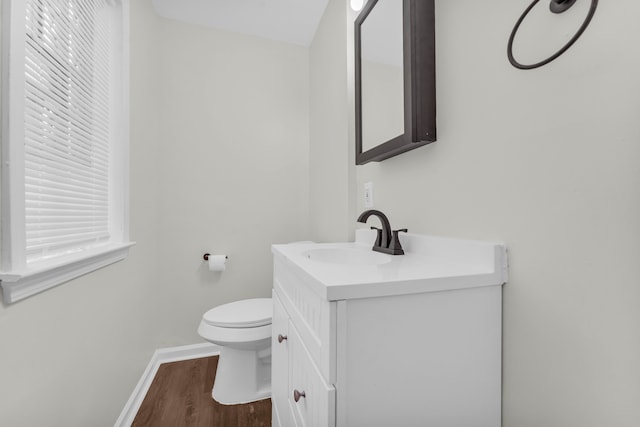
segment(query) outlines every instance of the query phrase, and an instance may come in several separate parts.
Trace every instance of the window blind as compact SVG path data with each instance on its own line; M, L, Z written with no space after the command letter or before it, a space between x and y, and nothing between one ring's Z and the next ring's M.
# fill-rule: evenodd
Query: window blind
M26 264L82 250L109 240L109 180L111 93L111 74L110 70L111 46L108 20L102 19L110 0L26 0L25 99L25 210Z

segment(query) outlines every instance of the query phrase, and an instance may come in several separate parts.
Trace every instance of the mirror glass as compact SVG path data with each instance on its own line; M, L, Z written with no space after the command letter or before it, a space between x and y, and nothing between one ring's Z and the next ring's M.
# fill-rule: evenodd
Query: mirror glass
M382 143L404 134L404 83L403 60L403 2L398 0L378 0L376 6L369 14L360 29L361 33L362 135L362 150L366 151Z

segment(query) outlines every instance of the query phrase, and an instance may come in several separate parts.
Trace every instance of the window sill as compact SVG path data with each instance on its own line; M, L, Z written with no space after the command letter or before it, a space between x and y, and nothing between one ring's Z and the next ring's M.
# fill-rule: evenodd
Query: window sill
M128 255L129 249L135 242L112 244L95 249L90 252L61 261L43 263L37 267L31 268L25 271L13 272L0 272L0 283L3 293L4 303L9 304L13 303L63 283L124 259Z

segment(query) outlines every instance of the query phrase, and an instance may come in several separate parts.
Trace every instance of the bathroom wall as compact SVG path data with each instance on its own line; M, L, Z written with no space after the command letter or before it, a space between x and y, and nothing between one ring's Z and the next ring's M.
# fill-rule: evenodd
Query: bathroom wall
M352 240L352 220L355 214L355 199L353 195L355 188L355 171L351 166L354 160L354 153L350 139L353 132L353 123L349 119L352 103L350 90L353 61L349 60L352 49L352 43L347 43L350 23L347 18L347 2L340 0L329 0L323 16L309 50L310 62L309 74L310 84L310 188L310 239L320 242Z
M163 131L157 144L163 169L157 184L161 190L159 209L163 246L158 248L158 263L164 263L161 290L168 306L175 305L176 309L164 314L164 344L200 342L196 328L204 312L218 304L250 297L270 297L272 285L271 244L306 239L309 213L309 105L308 48L159 18L159 30L154 41L160 46L156 72L160 85L160 121ZM210 252L228 254L227 270L222 274L208 271L201 255Z
M419 233L505 241L510 251L510 282L504 287L503 422L504 427L630 427L640 425L640 311L637 306L640 299L640 102L640 4L634 1L601 2L589 28L568 52L546 67L530 71L512 69L506 58L507 40L513 25L529 2L508 0L491 1L459 0L436 2L438 142L385 161L356 167L358 212L363 210L363 182L374 182L375 206L388 214L393 226ZM526 63L553 51L576 30L589 2L580 2L564 16L551 16L542 1L516 41L516 54Z
M159 111L154 107L159 89L154 76L154 62L159 49L147 35L156 32L155 20L146 18L147 12L140 2L133 2L131 76L131 147L130 226L132 239L138 242L125 260L9 306L0 305L0 425L16 427L49 426L112 426L158 344L161 331L154 326L160 316L172 309L159 298L158 284L162 282L162 273L154 253L162 244L159 202L161 188L156 185L163 169L156 143L160 135Z
M201 342L195 330L205 309L237 298L269 296L271 285L271 243L307 238L308 210L308 49L180 24L157 17L149 0L134 0L131 4L131 239L137 242L128 259L10 306L0 306L0 425L13 427L52 426L112 426L156 349ZM221 275L207 271L201 258L205 251L229 253L228 270Z

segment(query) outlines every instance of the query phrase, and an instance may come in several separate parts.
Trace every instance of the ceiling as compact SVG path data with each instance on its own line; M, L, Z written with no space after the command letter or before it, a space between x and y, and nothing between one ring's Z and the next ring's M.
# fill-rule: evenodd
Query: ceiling
M153 6L160 16L181 21L265 38L305 46L310 45L328 0L152 0Z

